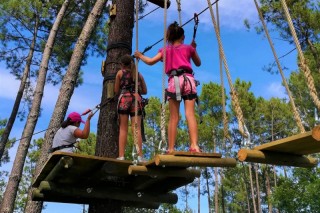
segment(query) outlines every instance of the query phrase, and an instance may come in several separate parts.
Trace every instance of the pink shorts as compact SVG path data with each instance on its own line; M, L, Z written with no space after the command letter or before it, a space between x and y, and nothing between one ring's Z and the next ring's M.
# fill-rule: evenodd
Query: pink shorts
M191 75L186 74L178 76L179 80L181 96L183 97L184 96L197 93L194 77ZM174 81L174 77L170 77L168 81L168 85L167 92L172 93L176 93L175 85ZM170 99L169 95L168 98L169 99Z

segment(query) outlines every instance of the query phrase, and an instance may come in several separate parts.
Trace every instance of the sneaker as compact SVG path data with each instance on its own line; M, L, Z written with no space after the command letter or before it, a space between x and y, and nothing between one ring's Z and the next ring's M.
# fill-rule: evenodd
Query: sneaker
M115 159L119 160L125 160L125 158L123 157L119 157Z
M145 163L147 162L147 160L140 156L138 156L138 159L137 157L138 162Z

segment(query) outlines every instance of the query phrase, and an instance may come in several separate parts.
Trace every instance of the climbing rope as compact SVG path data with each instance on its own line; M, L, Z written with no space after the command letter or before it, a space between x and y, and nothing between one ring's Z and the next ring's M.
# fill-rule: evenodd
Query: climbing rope
M219 65L220 75L221 93L221 99L222 109L223 115L222 113L223 119L223 132L225 149L226 151L226 140L229 139L229 141L232 141L230 136L229 133L228 124L228 120L227 116L225 103L226 103L224 84L223 69L221 55L221 50L219 46ZM217 20L218 32L220 36L220 24L219 13L218 4L217 2L216 7Z
M134 122L134 146L132 150L132 156L134 165L135 164L137 164L138 160L138 155L141 150L140 150L138 142L138 124L137 120L138 112L138 101L137 97L135 97L134 102L135 110L135 114L134 119L131 120L131 122ZM135 11L136 36L136 50L138 50L138 24L139 4L139 0L136 0L135 3L136 13ZM138 61L136 57L135 64L135 70L136 68L135 77L135 93L138 93Z
M305 58L300 44L297 37L296 31L295 31L291 17L286 3L285 0L281 0L282 8L283 6L284 11L290 30L296 46L300 60L300 64L299 65L302 70L303 71L307 81L307 85L309 89L310 94L314 102L314 103L320 111L320 101L318 97L316 89L314 84L314 80L311 74L311 72L308 66Z
M232 104L234 107L238 121L238 127L240 132L244 137L248 137L247 133L245 133L244 129L244 125L243 114L239 104L239 100L238 99L237 94L233 86L233 85L230 74L223 47L217 24L215 19L212 6L210 0L207 0L212 20L216 34L218 42L219 48L227 76L229 85L231 92Z
M254 0L255 5L257 10L267 38L271 48L277 65L287 92L290 100L291 106L293 110L294 117L299 128L301 133L304 133L305 131L304 127L303 126L302 121L299 114L297 109L295 105L295 103L285 77L282 69L280 63L279 59L276 53L275 49L265 22L262 14L257 2L257 0Z
M165 83L166 77L165 73L166 63L166 50L167 40L166 36L167 32L167 1L164 1L164 26L163 53L163 64L162 83L162 94L161 113L161 119L160 123L161 133L161 140L159 144L159 148L161 152L165 152L165 147L164 149L163 144L167 144L166 140L165 121Z

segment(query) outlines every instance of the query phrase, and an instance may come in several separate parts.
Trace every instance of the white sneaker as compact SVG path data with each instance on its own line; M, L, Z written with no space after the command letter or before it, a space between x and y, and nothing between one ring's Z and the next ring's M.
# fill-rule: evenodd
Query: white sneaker
M119 160L125 160L125 158L123 157L119 157L115 159Z
M143 163L147 162L147 160L140 156L139 155L137 159L139 163L140 162Z

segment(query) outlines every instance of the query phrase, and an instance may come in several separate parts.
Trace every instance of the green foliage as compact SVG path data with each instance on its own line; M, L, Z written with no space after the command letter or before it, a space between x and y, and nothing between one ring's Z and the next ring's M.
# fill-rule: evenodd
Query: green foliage
M7 183L6 181L8 177L9 173L8 171L0 171L0 201L2 200L5 189Z
M23 174L19 185L18 192L15 202L15 212L23 212L27 201L27 197L29 188L32 183L33 179L33 175L35 167L36 164L39 158L41 153L40 154L41 147L44 142L43 138L39 138L39 139L33 141L30 145L25 164L23 170Z
M35 67L32 75L37 75L37 67L41 58L41 54L44 48L50 30L63 1L59 0L51 1L29 0L23 1L11 0L0 3L0 9L1 13L0 20L1 34L0 38L4 38L0 41L4 48L0 53L0 59L6 60L8 68L12 70L18 78L24 66L24 57L20 57L28 52L30 44L30 39L35 22L35 16L38 15L40 19L40 26L41 32L37 37L36 51L38 54L34 60ZM82 29L85 19L90 13L94 2L87 0L80 3L71 1L69 8L65 16L58 32L50 63L48 80L55 84L61 80L64 70L68 66L73 50L74 46ZM98 55L104 55L106 48L106 37L107 29L105 24L101 21L93 35L83 62L84 65L89 54ZM53 77L58 74L58 81Z
M203 85L202 90L200 96L200 106L202 114L202 122L199 126L198 131L199 129L199 144L203 147L206 152L213 152L213 146L215 141L217 146L219 146L222 150L223 138L223 119L222 115L223 111L221 93L222 93L221 86L217 84L211 82Z
M318 32L319 34L320 25L318 21L320 16L319 7L319 2L311 0L290 0L286 1L289 11L292 20L298 37L301 43L304 50L308 45L306 40L308 39L314 42L319 41ZM272 24L280 34L282 38L290 42L294 42L293 41L282 7L281 2L279 1L260 0L261 4L261 10L266 21L272 23Z
M86 139L81 139L76 145L77 148L75 153L83 154L88 155L95 155L96 139L96 135L94 133L90 133L88 138Z
M10 162L9 149L13 147L16 141L16 139L14 138L11 139L10 138L6 144L6 145L3 155L1 160L0 158L0 167L3 163L7 163ZM0 137L1 137L4 131L7 121L6 119L0 119Z
M292 170L292 178L288 178L280 177L278 187L275 188L272 201L275 205L284 212L309 212L314 213L318 212L320 208L320 204L319 202L320 196L318 192L320 185L319 177L320 168L312 169L307 169L297 168Z

